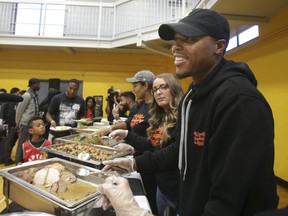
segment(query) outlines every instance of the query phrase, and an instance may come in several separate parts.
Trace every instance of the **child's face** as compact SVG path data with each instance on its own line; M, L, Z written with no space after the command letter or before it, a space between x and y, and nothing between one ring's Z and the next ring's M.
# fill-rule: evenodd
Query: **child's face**
M33 127L29 129L29 133L35 135L43 135L45 132L45 125L43 121L43 120L40 119L38 120L33 121Z

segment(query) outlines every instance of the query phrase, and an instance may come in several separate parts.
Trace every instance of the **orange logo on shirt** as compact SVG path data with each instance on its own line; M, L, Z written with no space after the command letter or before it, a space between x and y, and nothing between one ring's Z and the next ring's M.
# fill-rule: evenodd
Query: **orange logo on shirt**
M144 122L144 115L142 114L135 114L133 118L130 123L130 127L132 128L136 125L140 123Z
M205 132L194 132L194 144L198 146L202 146L204 145L205 137Z
M151 138L151 143L153 147L156 147L161 145L162 141L162 130L163 132L162 128L158 128L154 130L152 135Z

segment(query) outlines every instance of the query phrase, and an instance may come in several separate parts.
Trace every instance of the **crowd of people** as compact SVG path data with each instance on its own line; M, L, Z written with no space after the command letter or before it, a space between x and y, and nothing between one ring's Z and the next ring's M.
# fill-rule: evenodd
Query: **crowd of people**
M228 60L224 58L230 35L229 25L225 17L212 10L206 9L195 9L178 22L160 25L158 33L161 39L173 42L172 51L176 68L176 75L165 73L157 75L148 70L142 70L126 80L132 84L132 91L122 92L111 87L108 91L106 113L109 119L110 125L101 127L100 132L118 141L125 140L115 148L125 150L129 149L134 152L133 158L118 158L104 162L103 171L111 170L116 166L131 172L138 171L141 175L151 209L151 213L139 207L125 178L113 176L108 178L98 189L105 197L102 204L104 208L113 207L117 216L167 215L167 209L172 215L191 216L259 216L265 211L270 211L262 215L275 214L271 210L276 209L278 204L275 179L273 168L274 162L274 126L272 110L265 98L257 88L257 81L253 73L245 63ZM65 93L53 92L53 96L48 96L40 110L37 95L40 85L39 79L29 79L29 88L23 95L23 101L18 104L15 113L15 122L9 123L14 130L13 141L19 136L15 164L44 157L38 152L38 158L33 155L40 146L52 145L45 134L45 124L55 127L61 125L76 127L75 119L95 117L95 100L91 97L84 99L77 95L79 88L79 81L74 79L69 80ZM178 79L183 79L191 76L192 82L187 92L183 93ZM66 136L67 132L50 131L50 135L54 137ZM23 149L33 148L31 155L23 154ZM5 151L11 154L11 142ZM11 157L6 155L4 160L11 161ZM18 93L20 89L14 89L11 94ZM16 107L16 104L7 104L11 107ZM41 110L43 117L38 117ZM117 121L124 116L125 120Z

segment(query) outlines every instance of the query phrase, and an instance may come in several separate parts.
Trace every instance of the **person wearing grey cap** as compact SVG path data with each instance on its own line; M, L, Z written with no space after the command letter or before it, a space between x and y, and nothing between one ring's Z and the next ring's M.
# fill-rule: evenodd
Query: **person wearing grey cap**
M16 110L16 117L15 121L19 131L18 138L18 145L16 150L15 163L18 164L22 159L20 155L21 147L24 142L28 139L29 139L28 124L29 120L33 117L39 115L39 103L37 91L41 90L40 89L40 80L36 78L32 78L28 81L28 85L29 89L22 95L23 99L23 101L18 104Z
M179 107L180 114L178 119L179 133L174 144L157 152L146 152L142 155L131 159L114 160L102 162L107 165L104 170L110 167L117 166L131 171L136 170L142 173L161 172L178 167L180 172L180 178L178 208L180 216L253 216L258 212L277 208L278 199L273 168L274 162L274 124L272 111L267 101L257 88L257 81L247 64L228 60L224 58L230 35L228 22L225 17L212 10L206 9L195 9L177 23L164 24L159 27L159 36L164 40L174 40L172 51L176 68L176 74L179 78L192 77L192 82ZM144 211L131 202L121 203L121 207L117 206L117 196L112 197L109 192L118 192L110 183L106 182L98 189L107 196L112 206L116 206L117 216L122 214L129 207L134 209L134 215L145 215ZM118 187L119 195L128 197L128 189L124 190Z
M134 115L129 117L126 121L100 128L100 132L104 134L104 135L109 133L117 129L126 129L138 135L143 137L147 137L146 129L150 126L148 121L150 117L149 111L151 104L153 100L153 96L151 92L154 79L156 78L155 74L148 70L142 70L137 72L134 76L126 79L128 82L132 83L133 87L133 91L138 101L140 100L143 101L139 106L137 111ZM156 214L157 213L156 196L156 180L155 175L142 175L143 182L152 211ZM140 152L136 152L135 155L140 154Z
M148 122L149 116L148 112L151 104L153 100L153 96L151 93L153 82L156 77L151 71L147 70L142 70L138 72L132 77L125 79L129 82L133 84L133 91L138 102L139 101L143 101L143 103L139 103L138 111L134 116L130 116L126 121L100 128L100 132L105 135L116 129L127 129L132 131L142 136L146 136L146 130L149 126Z

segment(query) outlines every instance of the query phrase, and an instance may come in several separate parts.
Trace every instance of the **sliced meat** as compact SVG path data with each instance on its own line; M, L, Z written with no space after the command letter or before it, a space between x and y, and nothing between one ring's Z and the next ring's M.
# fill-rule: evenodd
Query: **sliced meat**
M32 183L33 179L33 176L28 172L22 172L19 176L21 179L29 183Z
M63 171L61 174L61 175L60 179L66 181L68 183L72 183L76 181L77 179L77 177L72 173L68 171Z
M58 182L58 188L57 192L59 193L64 192L68 189L67 188L68 183L65 181L60 179Z
M58 186L58 182L56 182L52 184L49 191L55 193L57 193L59 185Z

